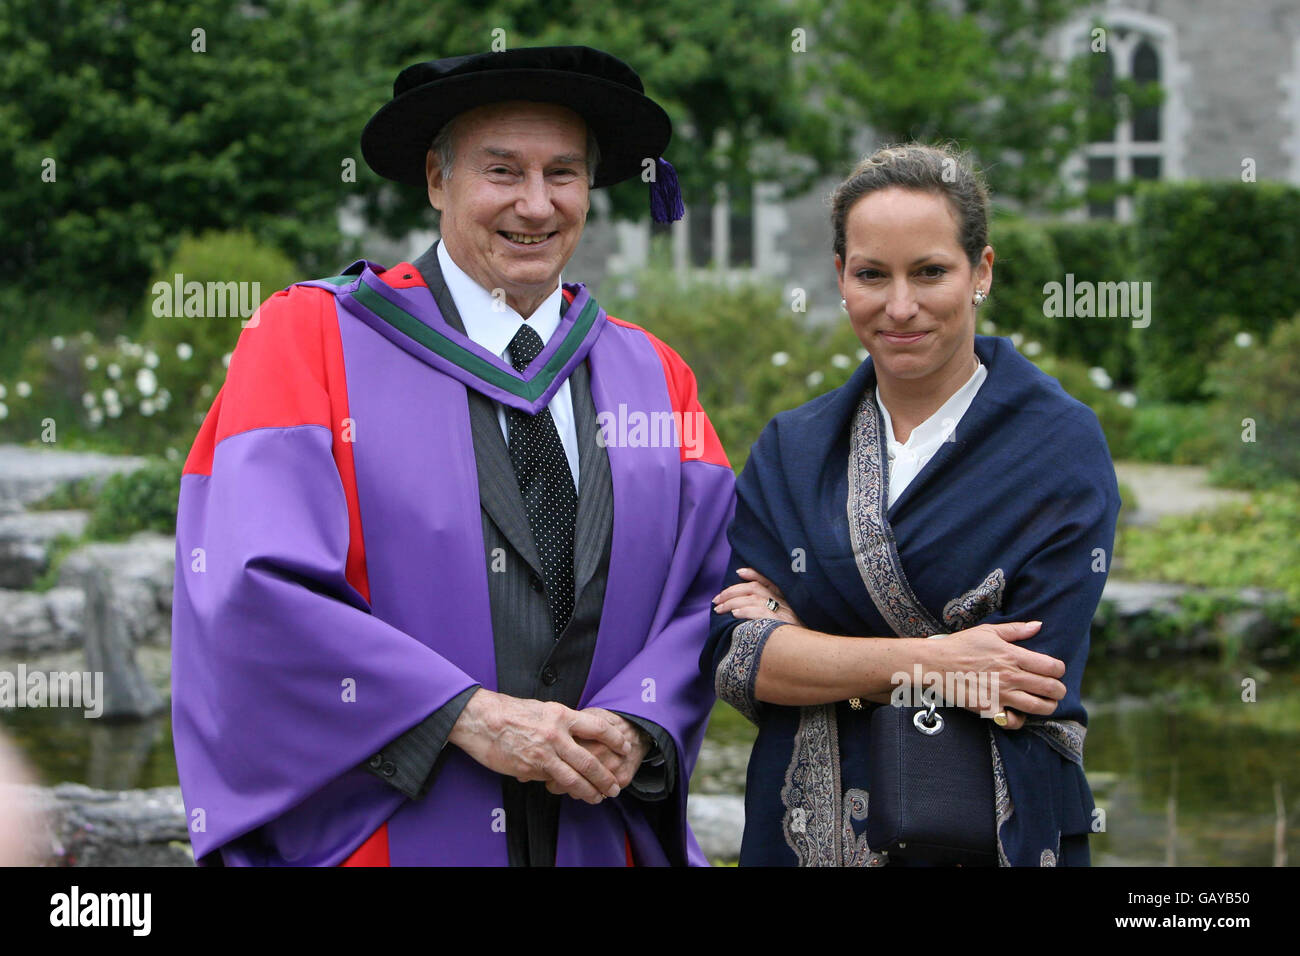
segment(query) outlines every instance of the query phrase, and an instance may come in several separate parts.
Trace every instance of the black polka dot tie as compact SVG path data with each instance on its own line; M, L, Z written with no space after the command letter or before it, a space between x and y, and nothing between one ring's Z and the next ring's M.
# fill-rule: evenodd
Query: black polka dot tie
M545 406L533 416L517 409L506 407L509 453L517 477L527 516L542 565L544 583L556 635L561 633L571 617L574 603L574 544L577 497L567 458L549 409ZM525 323L517 332L509 346L511 364L522 373L542 351L543 343L536 331Z

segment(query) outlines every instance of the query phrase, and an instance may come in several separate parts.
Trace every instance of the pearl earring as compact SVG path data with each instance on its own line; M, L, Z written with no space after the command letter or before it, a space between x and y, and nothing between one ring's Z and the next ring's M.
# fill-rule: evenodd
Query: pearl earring
M986 293L982 290L977 289L974 294L973 299L973 304L977 307L983 302L986 297Z
M841 302L841 306L842 310L847 311L847 306L846 299L842 297Z

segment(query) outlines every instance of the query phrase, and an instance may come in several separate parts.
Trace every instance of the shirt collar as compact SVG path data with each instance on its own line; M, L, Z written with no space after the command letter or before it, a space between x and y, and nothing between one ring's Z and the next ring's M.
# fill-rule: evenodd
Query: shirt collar
M890 457L899 449L906 448L919 456L936 448L946 439L969 407L975 395L987 376L987 369L976 356L977 367L970 379L927 419L912 430L906 443L898 442L895 437L890 415L881 398L878 384L875 390L875 398L883 416Z
M563 304L562 284L558 279L556 288L539 306L527 321L503 299L497 300L453 261L443 241L437 243L437 254L445 283L459 313L469 338L498 356L505 357L509 344L519 329L525 322L536 331L545 345L560 324Z

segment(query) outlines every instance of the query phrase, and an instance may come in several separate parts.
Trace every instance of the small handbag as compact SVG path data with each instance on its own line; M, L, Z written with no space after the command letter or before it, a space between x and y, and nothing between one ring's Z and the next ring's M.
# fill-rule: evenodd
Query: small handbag
M981 718L965 708L936 706L902 708L883 704L872 711L869 724L869 745L871 782L866 830L867 842L874 851L887 853L891 861L929 865L997 865L992 748L988 729Z

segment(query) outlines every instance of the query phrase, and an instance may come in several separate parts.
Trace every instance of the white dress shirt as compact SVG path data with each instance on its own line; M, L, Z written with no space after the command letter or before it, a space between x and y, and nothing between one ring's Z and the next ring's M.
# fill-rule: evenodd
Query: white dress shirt
M896 440L890 415L881 399L879 387L875 388L875 399L883 415L887 444L889 475L887 508L890 507L939 449L945 440L949 440L987 376L987 370L976 358L977 368L968 381L959 389L932 415L913 429L905 443Z
M529 319L525 319L503 299L497 300L453 261L443 241L438 241L437 254L445 282L462 320L468 337L483 348L509 362L509 344L521 326L527 322L539 336L545 346L558 328L565 303L560 282ZM548 404L549 409L567 458L576 490L578 486L578 445L569 381L567 377ZM508 443L508 429L504 405L495 403L502 433Z

